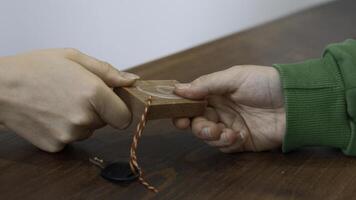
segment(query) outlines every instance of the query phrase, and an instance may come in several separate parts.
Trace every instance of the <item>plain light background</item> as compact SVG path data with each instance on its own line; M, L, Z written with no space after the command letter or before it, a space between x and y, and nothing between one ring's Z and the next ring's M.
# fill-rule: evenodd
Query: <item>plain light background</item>
M148 1L140 0L0 0L0 56L9 55L33 49L44 48L72 47L111 63L120 69L124 69L183 50L196 45L279 18L284 16L332 0L154 0Z

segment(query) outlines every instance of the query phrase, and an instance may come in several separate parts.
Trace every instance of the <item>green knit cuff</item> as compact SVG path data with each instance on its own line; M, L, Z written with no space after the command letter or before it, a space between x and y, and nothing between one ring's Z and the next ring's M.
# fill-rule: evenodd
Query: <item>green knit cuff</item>
M283 152L287 152L300 147L307 146L324 146L335 147L344 150L347 148L350 138L350 127L347 118L344 88L342 78L336 64L331 55L327 54L321 59L310 60L302 63L290 64L279 64L273 65L280 73L285 100L286 114L287 117L286 132L282 147Z

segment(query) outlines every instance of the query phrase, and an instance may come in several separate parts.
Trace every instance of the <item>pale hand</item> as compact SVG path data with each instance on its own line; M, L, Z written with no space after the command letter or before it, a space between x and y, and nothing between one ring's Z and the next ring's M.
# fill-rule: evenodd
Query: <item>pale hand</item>
M51 152L56 152L60 150L67 144L71 142L88 138L94 130L108 124L116 128L125 128L131 122L131 113L119 97L115 95L111 88L131 85L138 77L133 74L118 71L109 64L86 55L74 49L48 49L0 58L0 129L6 128L16 133L43 150Z
M261 151L274 149L281 146L283 138L285 133L286 115L284 107L284 100L278 72L273 67L255 66L236 66L225 70L202 76L189 84L177 84L175 91L180 96L193 99L202 99L206 98L208 101L208 106L204 115L191 119L179 119L173 120L176 126L183 129L191 126L192 132L198 137L204 140L207 144L217 147L223 152Z

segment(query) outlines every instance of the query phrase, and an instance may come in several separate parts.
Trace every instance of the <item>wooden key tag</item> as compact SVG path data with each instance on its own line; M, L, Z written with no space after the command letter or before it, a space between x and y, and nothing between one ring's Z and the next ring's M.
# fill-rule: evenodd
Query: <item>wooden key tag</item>
M150 95L152 98L152 103L150 106L150 111L147 116L148 120L168 118L188 117L192 117L201 115L204 111L207 104L208 103L204 100L199 101L187 99L178 96L173 93L174 88L174 84L178 83L178 81L172 80L137 80L133 86L129 87L114 88L115 93L123 100L130 109L135 117L139 117L143 113L146 103L146 102Z
M104 168L102 159L90 159L91 162L103 168L102 175L105 178L109 180L125 180L138 177L141 184L151 191L157 193L158 189L150 184L145 178L143 171L138 162L137 153L138 144L141 137L147 121L148 120L167 118L192 117L202 115L207 104L207 101L196 101L182 98L174 94L174 85L179 82L173 80L137 80L133 86L129 87L114 88L115 93L123 100L130 109L133 114L133 116L140 119L135 129L132 143L130 149L130 158L129 165L132 173L126 173L131 171L121 169L127 169L127 165L122 165L122 163L115 163ZM115 176L112 174L115 172Z

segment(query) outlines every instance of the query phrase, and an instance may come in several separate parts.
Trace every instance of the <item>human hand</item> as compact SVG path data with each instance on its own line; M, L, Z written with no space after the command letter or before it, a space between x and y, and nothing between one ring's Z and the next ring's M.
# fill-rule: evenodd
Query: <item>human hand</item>
M13 131L41 149L50 152L56 152L62 149L67 143L88 138L94 130L108 124L116 128L122 129L129 125L131 118L131 113L119 97L114 93L110 87L128 86L134 83L138 76L124 72L120 72L107 63L88 56L74 49L48 49L0 58L0 125Z
M284 100L280 81L278 71L271 67L255 66L236 66L225 70L202 76L195 80L189 84L176 84L175 93L183 97L193 99L202 99L206 98L208 101L208 106L203 116L196 117L192 119L183 118L174 120L176 127L183 129L187 128L191 126L192 131L197 137L202 139L208 144L218 148L225 153L248 151L262 151L280 147L285 133L286 115L284 107Z

